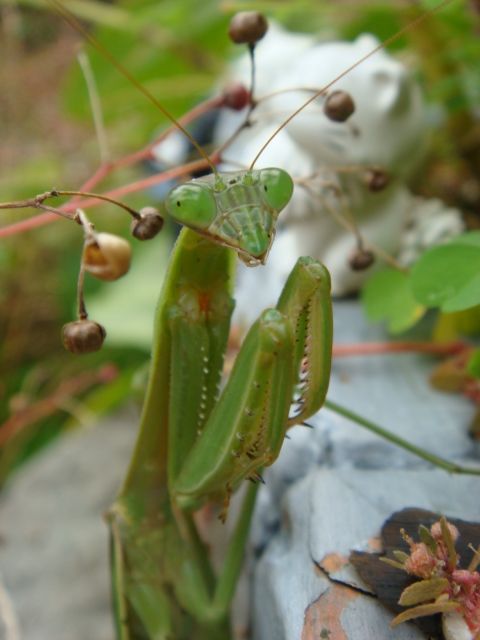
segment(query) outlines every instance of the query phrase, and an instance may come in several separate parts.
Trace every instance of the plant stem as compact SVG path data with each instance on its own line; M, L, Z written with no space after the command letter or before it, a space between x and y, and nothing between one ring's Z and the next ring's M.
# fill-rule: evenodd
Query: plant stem
M203 158L170 170L162 172L112 190L104 194L96 194L95 197L80 201L76 198L62 207L60 211L67 212L73 212L80 206L84 209L93 207L98 204L99 195L103 196L100 199L110 198L140 191L174 178L187 175L193 172L204 169L207 165ZM6 237L38 227L53 222L56 218L55 214L46 213L0 228L0 238ZM11 203L4 203L0 208L21 208L20 206L10 207ZM212 156L214 160L218 162L218 158ZM22 205L22 207L29 206L35 205Z
M326 400L324 406L334 412L356 423L379 436L408 451L414 455L429 462L434 465L443 469L451 473L474 475L480 475L480 468L470 467L466 467L450 461L438 456L412 444L404 439L363 417L332 401Z
M101 104L93 71L88 56L82 49L77 55L77 59L83 74L86 85L90 103L93 120L99 148L100 157L102 164L107 164L110 155L108 148L107 138Z
M79 191L86 191L93 188L119 168L126 167L149 158L153 157L152 149L178 128L172 125L166 129L154 140L140 150L120 158L118 160L102 164L97 169L81 186ZM169 171L159 173L146 180L141 180L126 186L128 193L139 191L176 177L180 177L198 169L204 169L207 162L201 159ZM44 213L0 228L0 238L18 234L53 222L57 219L54 214ZM224 99L223 94L203 101L178 120L185 126L211 110L222 106ZM78 205L78 197L74 197L69 203L61 207L61 211L67 213L75 211ZM216 163L220 160L218 150L210 156L211 160ZM95 205L95 201L88 201L87 205L83 203L82 207L87 208Z
M455 341L443 343L418 341L400 341L396 342L380 342L349 344L333 344L333 357L344 357L368 355L396 353L422 353L443 356L459 354L469 348L467 344L461 341Z

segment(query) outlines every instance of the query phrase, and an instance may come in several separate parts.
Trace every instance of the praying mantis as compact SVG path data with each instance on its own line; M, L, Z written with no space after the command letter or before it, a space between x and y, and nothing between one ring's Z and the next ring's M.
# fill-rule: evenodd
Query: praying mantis
M233 281L236 257L253 267L266 261L278 218L294 191L291 177L279 168L246 170L222 175L212 163L213 174L176 187L167 198L166 209L171 218L183 226L169 264L155 318L155 334L150 373L136 446L125 480L107 516L111 535L112 585L117 635L120 640L155 639L227 640L230 636L229 608L240 570L261 471L278 457L287 429L308 419L324 405L329 379L332 339L332 318L329 274L322 264L311 258L301 258L289 276L276 307L263 312L247 333L226 385L219 391L232 311ZM198 531L195 512L207 503L218 505L225 519L230 496L246 478L253 481L247 488L221 569L216 575L209 560L207 548Z
M207 157L213 174L178 186L169 194L165 204L168 215L183 227L170 260L156 313L154 344L149 378L135 451L119 494L108 514L111 536L112 587L117 635L120 640L169 639L224 640L230 636L229 609L241 566L261 470L278 457L287 429L304 421L319 410L325 399L329 381L332 343L332 315L329 272L320 262L308 257L300 258L288 279L276 307L265 310L247 333L225 387L219 392L233 306L232 298L235 255L251 267L265 262L275 234L276 219L293 194L293 182L288 173L278 167L221 174ZM221 505L221 520L225 520L231 494L246 478L254 482L246 491L221 570L215 576L195 523L194 512L207 503ZM58 3L54 4L71 23L72 17Z
M218 397L218 389L233 303L231 297L234 255L222 235L200 234L187 227L180 233L165 281L155 321L155 349L137 444L127 477L109 516L112 531L114 588L116 596L118 638L228 638L228 609L238 575L258 484L248 488L220 576L216 580L208 563L206 550L195 529L192 512L207 501L227 505L231 493L243 479L259 480L258 473L278 456L287 427L302 422L322 406L328 384L332 336L329 272L314 259L301 258L288 280L276 308L265 311L247 334L226 386ZM183 208L182 223L197 227L197 210L207 211L198 203L205 198L215 214L214 201L244 196L246 200L236 208L241 257L245 260L260 260L272 230L271 219L288 201L293 187L287 173L273 169L234 175L226 186L218 176L212 186L201 180L175 189L169 197L167 209ZM136 618L148 635L137 635L132 618ZM182 609L195 619L195 625L185 622ZM264 218L267 228L255 225L255 217ZM293 399L297 409L294 415L288 416ZM227 224L229 243L234 243L232 230ZM253 234L252 248L248 246L249 234ZM268 201L263 195L267 186Z

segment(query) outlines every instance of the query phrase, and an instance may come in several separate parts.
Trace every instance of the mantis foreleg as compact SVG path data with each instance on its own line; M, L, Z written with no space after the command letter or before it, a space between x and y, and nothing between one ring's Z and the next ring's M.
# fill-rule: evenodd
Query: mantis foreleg
M332 332L332 318L330 298L330 279L327 271L321 264L310 258L302 258L297 263L285 287L276 310L271 309L264 312L250 330L244 341L227 384L205 426L203 434L186 458L182 470L172 488L175 501L184 508L196 508L206 497L218 501L223 495L228 502L229 492L245 477L254 478L260 469L271 464L278 457L287 426L301 422L319 409L325 398L330 371ZM289 420L289 412L292 401L302 408Z
M190 629L183 634L182 610L176 602L173 585L181 580L171 566L181 563L188 575L191 564L198 592L203 589L208 597L213 587L213 574L204 548L203 561L198 561L198 553L183 540L171 507L167 479L175 476L176 469L197 437L199 406L204 401L206 411L213 404L221 372L233 302L230 297L234 256L230 250L216 245L188 230L184 230L177 243L165 279L155 321L155 346L138 439L128 473L118 498L110 513L113 547L113 575L119 637L125 640L138 637L131 632L132 626L144 625L151 637L167 638L194 637ZM160 605L156 614L150 609L150 602L156 599ZM183 375L185 361L188 367L188 380ZM190 357L190 346L198 359Z

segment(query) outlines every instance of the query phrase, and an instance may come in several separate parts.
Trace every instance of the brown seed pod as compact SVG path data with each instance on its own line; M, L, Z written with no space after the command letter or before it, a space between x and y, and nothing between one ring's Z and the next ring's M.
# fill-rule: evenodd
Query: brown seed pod
M365 270L371 266L375 260L375 257L372 251L364 249L359 249L353 253L349 260L349 264L352 270L357 271L361 271Z
M236 13L232 18L229 27L228 34L232 41L237 44L254 44L264 37L268 29L268 23L263 14L255 11L245 11Z
M328 94L323 107L325 115L331 120L335 122L344 122L355 112L355 104L349 93L339 90Z
M243 83L236 83L229 86L224 90L223 99L223 106L235 110L240 111L249 105L251 98L250 93Z
M387 187L390 181L390 176L386 172L381 169L373 168L366 171L364 175L364 181L368 189L372 192L377 192L381 191Z
M164 220L157 210L153 207L143 207L139 213L141 218L133 219L131 226L131 232L134 237L140 240L147 240L153 238L159 233L163 226Z
M125 274L129 270L131 259L131 248L128 242L124 239L118 236L108 233L103 232L94 235L91 239L87 239L85 244L82 258L85 270L94 276L102 280L111 281L118 279Z
M62 329L62 338L64 347L72 353L81 354L98 351L102 347L106 334L104 327L97 323L86 319L71 322L64 325Z

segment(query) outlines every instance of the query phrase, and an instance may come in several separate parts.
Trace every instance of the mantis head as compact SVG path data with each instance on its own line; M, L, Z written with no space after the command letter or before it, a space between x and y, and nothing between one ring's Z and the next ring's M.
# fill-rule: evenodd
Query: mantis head
M269 168L212 175L193 180L177 187L171 191L165 203L168 214L177 222L207 237L214 242L231 247L237 251L240 257L247 265L252 266L265 262L274 237L276 220L282 209L288 204L293 192L293 181L286 171L276 168Z

